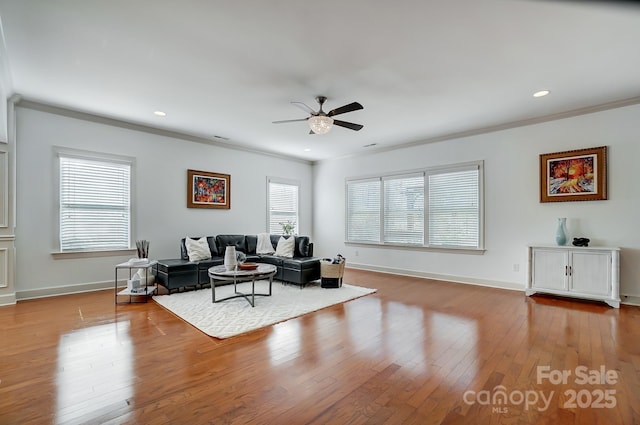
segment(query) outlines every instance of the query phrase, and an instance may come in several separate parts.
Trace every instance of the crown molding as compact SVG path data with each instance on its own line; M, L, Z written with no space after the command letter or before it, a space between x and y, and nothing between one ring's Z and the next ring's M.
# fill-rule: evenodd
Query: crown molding
M404 143L331 158L311 161L292 156L284 155L209 138L120 119L96 114L23 97L15 93L12 98L16 106L92 122L193 142L283 159L310 165L331 161L364 156L440 142L468 137L538 124L640 104L640 96L605 103L537 117L472 129Z
M496 132L515 128L522 127L569 118L640 104L640 96L637 96L629 98L605 103L537 117L526 119L513 121L505 123L447 134L443 135L380 148L368 150L357 154L351 154L338 157L315 161L314 164L331 161L381 153L439 142Z
M27 98L20 95L16 95L16 106L29 109L96 123L167 137L192 142L200 143L228 149L257 154L301 163L311 165L311 161L302 159L297 157L274 153L269 151L252 148L238 144L233 144L192 134L181 132L120 119L96 114L36 100Z

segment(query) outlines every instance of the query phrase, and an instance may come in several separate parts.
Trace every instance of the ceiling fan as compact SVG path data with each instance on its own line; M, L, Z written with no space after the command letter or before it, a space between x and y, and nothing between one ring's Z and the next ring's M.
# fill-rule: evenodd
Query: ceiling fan
M329 132L334 125L357 131L363 128L363 125L353 123L334 119L333 117L337 115L362 109L364 108L360 103L354 102L334 109L326 113L322 109L324 102L328 99L324 96L317 96L316 100L320 106L317 112L302 102L290 102L311 115L306 118L289 120L273 121L274 125L275 124L304 121L308 121L310 129L310 134L325 134Z

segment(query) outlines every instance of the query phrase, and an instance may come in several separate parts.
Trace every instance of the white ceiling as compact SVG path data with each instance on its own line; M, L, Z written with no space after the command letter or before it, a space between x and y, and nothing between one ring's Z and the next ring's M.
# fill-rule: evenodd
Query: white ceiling
M198 0L0 0L0 11L12 92L32 100L215 140L214 135L229 138L225 143L312 160L365 153L364 145L377 143L375 150L630 99L640 101L640 8L631 4L596 2L521 0L323 0ZM305 118L307 114L289 103L298 100L316 109L315 95L328 96L325 111L358 100L365 108L338 118L365 125L359 133L336 126L328 135L309 135L306 122L272 125L273 120ZM551 90L549 97L533 98L532 93L543 88ZM152 114L157 109L168 113L163 119Z

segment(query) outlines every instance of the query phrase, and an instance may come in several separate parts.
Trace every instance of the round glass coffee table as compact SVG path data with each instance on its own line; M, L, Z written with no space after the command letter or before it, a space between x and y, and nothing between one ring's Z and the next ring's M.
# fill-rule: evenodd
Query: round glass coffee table
M212 267L208 269L212 291L212 302L215 303L235 298L244 297L252 307L255 307L255 296L271 296L272 292L272 287L273 277L276 273L277 269L275 265L259 263L257 268L252 270L242 270L236 269L228 271L224 265ZM216 283L233 283L234 287L234 295L223 298L216 298ZM267 278L269 282L269 288L268 293L255 293L255 284L256 280L262 280ZM238 292L236 284L251 281L251 293Z

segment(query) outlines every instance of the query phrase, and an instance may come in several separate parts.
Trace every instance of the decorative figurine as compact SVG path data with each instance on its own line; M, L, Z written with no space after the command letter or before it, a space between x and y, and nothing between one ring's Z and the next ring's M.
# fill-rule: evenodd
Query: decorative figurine
M572 243L574 246L583 247L587 247L590 241L590 239L586 238L574 238Z

